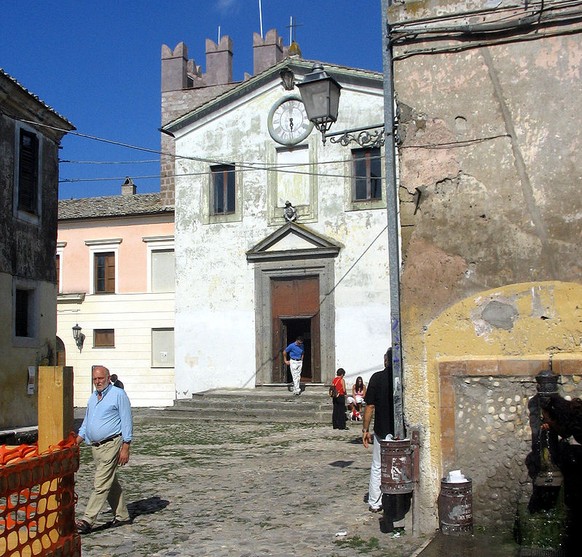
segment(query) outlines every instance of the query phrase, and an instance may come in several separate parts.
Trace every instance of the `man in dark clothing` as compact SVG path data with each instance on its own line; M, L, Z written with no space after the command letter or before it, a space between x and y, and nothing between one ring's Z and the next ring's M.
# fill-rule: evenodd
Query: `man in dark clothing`
M393 384L392 361L392 348L389 348L384 357L384 370L374 373L370 379L364 400L366 404L364 412L362 438L364 447L368 448L370 442L373 442L372 462L369 485L369 511L374 512L382 511L381 472L381 456L380 441L391 438L394 433ZM374 424L373 434L368 431L373 416Z

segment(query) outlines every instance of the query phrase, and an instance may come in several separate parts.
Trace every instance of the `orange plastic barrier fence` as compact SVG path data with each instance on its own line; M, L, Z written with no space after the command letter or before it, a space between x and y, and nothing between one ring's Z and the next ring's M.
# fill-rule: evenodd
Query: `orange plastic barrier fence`
M18 447L0 446L0 556L13 557L27 557L31 556L58 557L81 556L80 538L74 524L74 516L76 499L74 489L74 474L79 466L79 449L75 441L75 437L72 433L69 438L39 455L35 445L22 445Z

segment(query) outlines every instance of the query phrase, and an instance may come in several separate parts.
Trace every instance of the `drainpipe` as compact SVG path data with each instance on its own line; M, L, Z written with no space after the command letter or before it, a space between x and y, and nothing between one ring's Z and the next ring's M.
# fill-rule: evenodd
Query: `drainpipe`
M400 297L400 241L399 218L399 202L396 171L396 144L394 134L395 127L393 66L392 47L389 36L388 9L392 4L394 0L382 0L382 37L383 59L384 105L384 116L386 140L385 145L385 163L388 243L390 300L390 315L391 321L394 394L394 417L395 437L405 439L403 392L402 379L403 374L401 340Z

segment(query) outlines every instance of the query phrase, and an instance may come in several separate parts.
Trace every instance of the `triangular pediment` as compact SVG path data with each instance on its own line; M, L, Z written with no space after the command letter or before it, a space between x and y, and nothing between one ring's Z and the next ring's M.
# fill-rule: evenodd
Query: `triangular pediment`
M342 246L338 243L317 233L306 226L289 222L268 236L248 251L247 256L247 261L263 261L302 258L323 258L336 257Z

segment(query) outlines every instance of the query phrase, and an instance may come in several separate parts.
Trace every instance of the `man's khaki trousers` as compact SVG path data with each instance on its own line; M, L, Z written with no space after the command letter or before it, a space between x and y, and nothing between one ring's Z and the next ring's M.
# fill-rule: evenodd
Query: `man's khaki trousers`
M114 518L120 521L129 521L129 514L121 486L118 481L116 474L118 463L118 458L122 443L122 437L120 436L98 447L92 447L92 453L96 468L94 482L94 487L86 507L83 519L92 526L106 501L110 504Z

